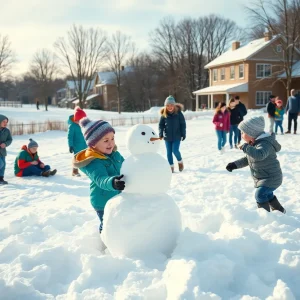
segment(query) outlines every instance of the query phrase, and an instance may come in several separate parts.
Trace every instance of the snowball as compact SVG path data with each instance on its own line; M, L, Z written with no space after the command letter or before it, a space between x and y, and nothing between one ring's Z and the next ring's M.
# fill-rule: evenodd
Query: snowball
M169 256L175 248L178 237L181 231L181 217L179 209L173 199L166 194L159 194L154 196L122 193L111 199L105 206L103 230L101 236L103 241L113 256L124 255L128 257L132 257L142 259L147 259L153 255L164 255Z
M169 165L167 161L160 155L156 153L146 153L142 154L128 157L123 163L121 168L121 172L124 176L125 186L125 192L128 193L153 194L160 193L165 193L169 189L172 177L172 173Z
M160 140L152 141L151 142L150 138L158 138L158 136L155 132L151 127L147 125L137 124L130 128L128 132L127 133L127 140L126 142L128 150L134 155L144 153L156 153L158 150L160 146Z

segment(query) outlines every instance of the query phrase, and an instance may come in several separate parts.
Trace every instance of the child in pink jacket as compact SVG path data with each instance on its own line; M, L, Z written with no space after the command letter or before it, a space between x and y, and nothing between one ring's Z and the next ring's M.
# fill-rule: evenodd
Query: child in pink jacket
M215 125L216 132L218 140L218 149L221 155L224 151L224 147L226 143L227 135L227 134L230 130L230 114L227 109L226 107L226 103L222 102L221 102L216 109L215 114L213 118L213 122Z

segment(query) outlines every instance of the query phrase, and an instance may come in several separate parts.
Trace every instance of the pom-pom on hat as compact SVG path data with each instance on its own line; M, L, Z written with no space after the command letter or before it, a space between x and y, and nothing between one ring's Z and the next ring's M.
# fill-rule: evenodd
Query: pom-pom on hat
M74 116L74 121L76 121L76 122L81 120L82 118L86 117L86 114L80 107L76 107L75 109Z
M241 122L238 127L241 131L245 133L249 136L255 138L256 138L263 133L264 133L265 123L264 117L262 116L258 116L260 117L255 116Z
M112 132L115 133L115 131L111 125L107 122L103 120L91 121L89 118L85 117L80 120L79 123L82 129L83 134L86 142L89 147L95 146L98 141L102 138L108 133Z
M29 142L27 147L28 149L31 148L38 147L38 143L32 139L30 137Z
M175 98L171 95L169 96L165 99L164 106L165 104L165 106L169 104L171 104L175 105L176 103Z

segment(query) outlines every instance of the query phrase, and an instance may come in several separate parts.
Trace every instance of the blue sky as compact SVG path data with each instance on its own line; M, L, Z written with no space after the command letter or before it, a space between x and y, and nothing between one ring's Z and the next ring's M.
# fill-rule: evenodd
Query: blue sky
M0 34L9 36L19 61L15 69L14 74L18 74L26 71L30 60L35 52L39 49L45 48L53 50L53 44L58 36L65 36L69 28L74 24L82 25L86 27L100 27L109 34L113 33L117 30L131 36L136 45L139 50L147 50L149 38L149 33L159 25L159 21L165 17L171 15L176 21L188 16L195 18L212 13L218 14L236 21L241 26L247 26L247 15L243 9L248 0L186 0L182 1L176 0L125 0L113 1L91 0L87 1L79 0L29 0L23 1L15 0L11 0L1 7L0 28Z

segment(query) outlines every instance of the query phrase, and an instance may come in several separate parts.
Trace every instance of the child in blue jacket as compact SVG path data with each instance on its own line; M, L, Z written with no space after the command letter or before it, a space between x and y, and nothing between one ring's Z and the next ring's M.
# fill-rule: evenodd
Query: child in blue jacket
M277 134L278 127L280 128L282 136L284 134L283 131L282 122L283 124L283 118L285 111L283 107L283 103L282 100L279 99L275 101L276 105L275 116L274 121L275 119L275 134Z
M125 187L125 183L120 175L120 170L124 159L121 154L117 151L114 138L115 131L108 122L102 120L92 121L87 118L83 118L79 122L84 134L84 137L88 147L87 149L83 150L76 154L73 160L74 167L78 168L88 176L91 180L90 187L90 201L98 216L101 223L99 229L101 234L102 229L104 210L106 203L113 197L121 192Z
M78 122L83 118L86 117L86 113L81 109L78 106L75 110L74 115L71 115L68 120L69 127L68 128L68 140L69 152L75 154L88 147L86 143L82 132ZM75 176L79 177L80 175L77 168L73 168L72 172L72 176Z

